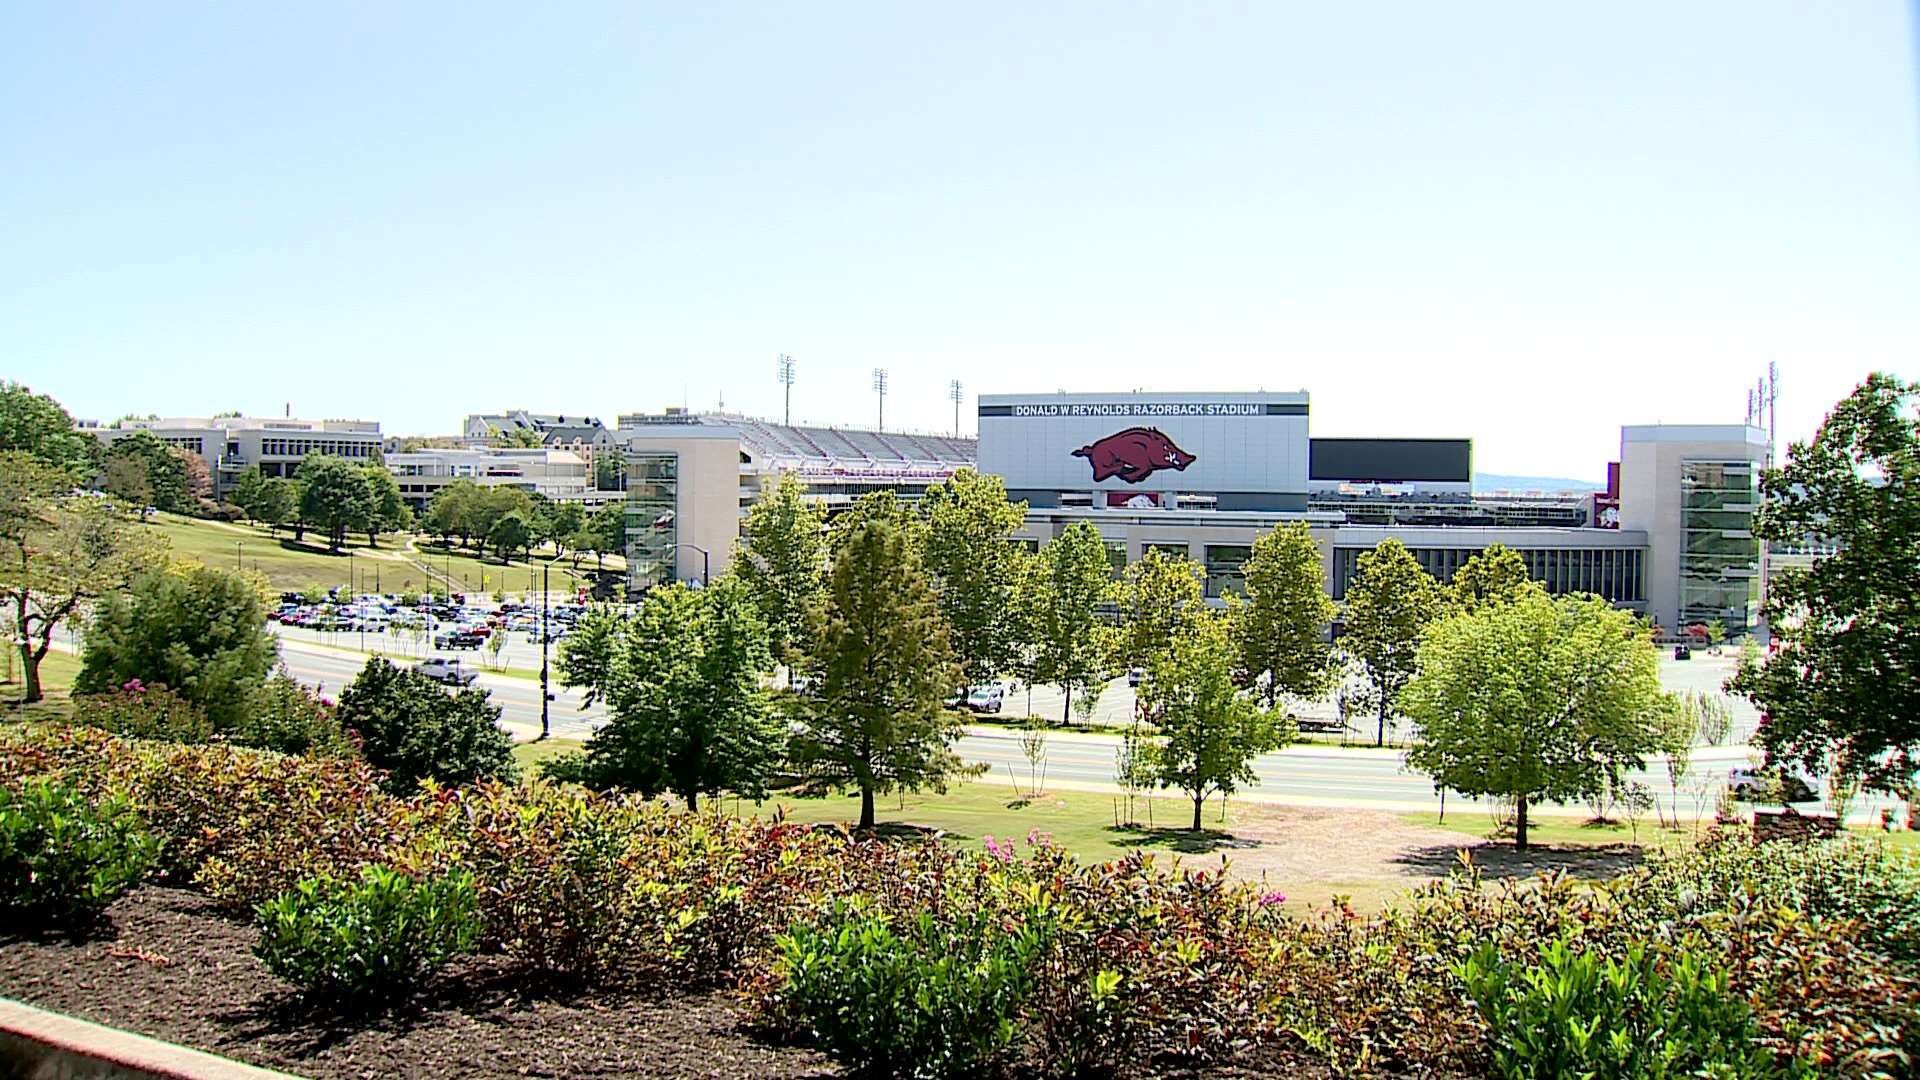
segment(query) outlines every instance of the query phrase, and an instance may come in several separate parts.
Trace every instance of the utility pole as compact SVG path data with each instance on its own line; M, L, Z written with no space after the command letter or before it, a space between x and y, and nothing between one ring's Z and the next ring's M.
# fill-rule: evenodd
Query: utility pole
M1765 469L1773 469L1776 463L1777 404L1779 384L1779 371L1777 363L1770 360L1766 376L1759 380L1756 389L1749 394L1748 425L1765 429L1766 437ZM1763 539L1758 541L1758 580L1757 601L1762 613L1760 617L1764 626L1764 612L1770 593L1770 552L1768 542Z
M887 393L887 370L883 368L874 368L873 373L873 388L878 398L878 417L877 430L884 430L884 399Z
M963 386L961 381L956 378L950 382L950 397L954 404L954 434L957 439L960 434L960 408L963 397Z
M794 381L795 369L795 358L789 354L781 354L779 358L778 371L778 379L785 389L785 405L783 415L783 425L791 426L791 389Z

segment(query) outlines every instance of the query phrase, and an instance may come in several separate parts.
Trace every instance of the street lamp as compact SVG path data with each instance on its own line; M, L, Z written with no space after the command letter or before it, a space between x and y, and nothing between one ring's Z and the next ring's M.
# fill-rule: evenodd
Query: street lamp
M545 562L541 568L542 599L541 616L541 634L542 656L540 681L541 685L541 740L548 739L550 732L549 708L552 697L549 691L549 645L551 638L549 608L549 574L551 566L565 556L557 554L554 558Z
M236 549L236 572L240 572L243 568L242 557L242 540L234 541Z
M693 544L676 543L673 547L677 549L683 547L692 549L701 553L703 560L703 571L700 580L701 587L705 588L710 582L710 554L707 549Z

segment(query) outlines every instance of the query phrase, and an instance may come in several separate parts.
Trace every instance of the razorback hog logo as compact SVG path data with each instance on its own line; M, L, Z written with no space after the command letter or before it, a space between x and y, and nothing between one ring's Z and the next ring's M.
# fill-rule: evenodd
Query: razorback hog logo
M1093 470L1093 481L1098 482L1116 476L1130 483L1139 484L1160 469L1184 470L1196 457L1182 450L1157 428L1134 427L1117 432L1073 451L1073 456L1088 458Z

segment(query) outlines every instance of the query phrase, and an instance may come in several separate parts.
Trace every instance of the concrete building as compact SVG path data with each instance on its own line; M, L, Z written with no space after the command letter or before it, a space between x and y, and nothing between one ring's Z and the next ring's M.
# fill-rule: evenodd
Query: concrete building
M213 480L215 499L224 497L247 467L258 464L266 476L292 477L300 460L312 451L359 461L373 461L381 456L383 441L378 422L357 420L304 420L287 418L218 417L214 418L158 418L121 420L116 426L86 428L108 445L137 431L147 431L168 445L186 449L202 458Z
M1761 502L1758 483L1768 452L1766 431L1742 425L1647 425L1622 428L1619 517L1621 529L1643 531L1649 540L1646 576L1647 612L1669 633L1720 619L1730 639L1759 629L1760 553L1752 522Z
M425 510L437 490L464 479L483 487L512 486L560 502L577 502L592 508L622 497L620 492L595 492L590 461L569 450L488 447L479 449L421 449L388 454L386 464L395 477L403 498L416 510Z
M626 460L629 589L636 593L667 581L691 581L725 572L744 517L769 479L790 471L807 481L809 492L835 513L870 491L887 489L911 502L959 468L974 465L977 441L944 435L778 424L734 413L697 413L671 407L658 414L621 414L615 436Z

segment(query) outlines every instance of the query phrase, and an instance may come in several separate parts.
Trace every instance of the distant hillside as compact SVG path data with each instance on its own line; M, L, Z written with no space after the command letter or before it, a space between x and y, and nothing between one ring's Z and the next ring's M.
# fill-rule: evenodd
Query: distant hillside
M1475 492L1489 492L1501 490L1523 492L1527 491L1588 493L1607 490L1604 481L1577 480L1561 477L1544 477L1474 472L1471 486Z

